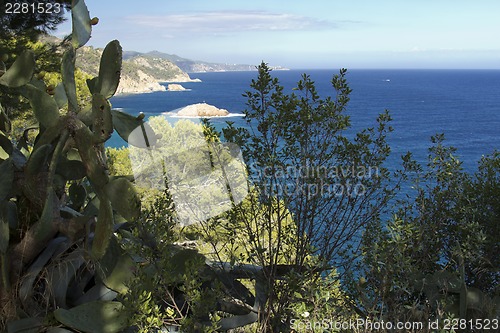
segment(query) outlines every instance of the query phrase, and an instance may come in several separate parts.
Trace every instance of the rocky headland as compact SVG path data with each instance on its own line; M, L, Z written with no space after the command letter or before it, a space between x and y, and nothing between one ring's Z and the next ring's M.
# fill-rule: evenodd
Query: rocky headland
M123 60L120 83L116 94L123 94L146 93L158 91L166 91L168 88L160 83L164 82L200 82L200 79L191 79L189 75L172 62L168 60L143 54L140 54L133 57ZM100 58L104 50L91 47L83 47L78 50L77 59L77 66L83 71L92 76L98 76Z
M188 90L182 86L183 85L177 84L168 84L167 89L169 91L183 91Z
M209 117L222 116L226 116L230 113L227 110L218 108L212 105L205 103L197 103L199 104L194 104L187 106L183 108L178 111L177 116L190 117Z

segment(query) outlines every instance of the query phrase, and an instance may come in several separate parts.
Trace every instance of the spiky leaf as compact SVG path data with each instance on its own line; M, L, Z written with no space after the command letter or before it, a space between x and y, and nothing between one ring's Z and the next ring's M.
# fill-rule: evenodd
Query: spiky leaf
M118 41L114 40L107 44L103 52L100 63L99 72L99 76L95 88L95 92L99 93L106 98L111 98L115 93L119 85L122 62L122 49Z
M34 71L35 65L35 61L33 52L28 50L19 55L16 60L13 64L0 78L0 84L9 87L13 88L17 88L22 86L28 83L32 78Z
M88 333L112 333L119 332L127 326L127 313L123 310L123 306L120 302L96 301L80 305L69 310L61 309L61 308L54 311L54 315L57 320L66 326L76 330Z
M139 216L140 212L140 201L134 188L131 182L124 178L116 178L111 181L105 186L104 190L112 204L112 207L123 217L128 220L134 220Z
M90 15L84 0L73 0L72 3L72 44L75 49L85 45L91 36L91 32Z

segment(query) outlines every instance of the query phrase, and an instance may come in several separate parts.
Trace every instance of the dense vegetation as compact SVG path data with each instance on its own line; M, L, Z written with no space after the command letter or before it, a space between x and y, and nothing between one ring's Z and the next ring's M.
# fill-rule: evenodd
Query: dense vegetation
M45 69L43 45L29 44L11 61L2 58L1 95L0 128L0 332L145 332L164 327L181 326L185 332L278 332L371 331L368 326L343 328L331 325L353 322L423 322L422 331L429 331L427 323L441 320L434 331L447 332L443 319L460 318L459 324L482 323L500 318L500 153L483 158L474 174L465 174L451 147L446 147L443 134L433 137L427 166L413 161L410 153L403 157L403 169L392 175L383 165L391 150L385 139L391 130L389 112L383 112L372 127L352 134L346 110L351 92L343 69L331 79L334 97L319 97L309 76L304 74L293 93L287 93L264 62L246 94L248 130L229 124L220 134L206 121L200 126L184 120L172 126L163 118L142 119L112 109L108 99L116 92L122 67L120 42L112 40L99 56L99 69L92 78L84 76L76 67L76 53L89 40L92 21L83 0L72 1L73 34L60 45L61 54L50 57L50 70ZM130 144L128 149L104 149L104 144L114 130ZM413 184L415 196L397 196L401 184ZM488 324L492 331L499 323L493 321ZM18 119L16 132L10 121Z

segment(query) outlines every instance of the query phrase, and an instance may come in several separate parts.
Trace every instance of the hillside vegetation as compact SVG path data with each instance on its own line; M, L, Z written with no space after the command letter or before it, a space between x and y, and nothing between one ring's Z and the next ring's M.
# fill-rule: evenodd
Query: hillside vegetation
M121 74L121 80L117 92L118 94L129 93L140 93L166 90L165 86L162 85L158 82L189 82L191 79L188 74L184 72L176 65L168 60L145 55L138 55L124 61ZM83 47L78 50L77 59L77 66L87 73L93 76L98 75L99 61L103 51L102 49L96 49L92 47Z

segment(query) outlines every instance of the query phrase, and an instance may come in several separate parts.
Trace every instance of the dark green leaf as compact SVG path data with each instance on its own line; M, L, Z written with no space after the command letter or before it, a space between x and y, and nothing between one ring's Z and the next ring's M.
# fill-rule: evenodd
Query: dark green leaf
M0 106L0 131L2 131L6 133L9 133L11 129L11 123L7 115L1 105Z
M18 224L17 207L16 203L12 201L5 201L1 204L0 205L2 210L1 215L2 213L2 219L8 223L9 227L11 230L15 230L18 228Z
M53 228L54 218L54 214L57 208L58 212L57 202L58 204L58 199L56 194L53 189L49 189L42 213L38 222L39 224L35 237L39 239L43 239L49 235Z
M12 153L13 147L11 140L5 135L1 132L0 133L0 147L9 155L13 154Z
M39 333L44 324L44 318L30 317L31 318L26 318L9 322L7 325L7 333Z
M41 146L34 150L31 155L29 159L27 164L26 171L29 175L33 175L41 171L48 166L47 165L50 155L52 151L52 144L47 144L42 146Z
M34 55L32 51L25 51L19 55L13 65L9 68L5 74L0 77L0 84L13 88L17 88L29 83L33 75L35 66L35 62Z
M94 238L92 246L92 256L94 260L98 260L103 257L109 244L111 238L113 233L113 214L111 204L108 200L101 199L97 219Z
M73 208L77 210L85 203L85 201L87 194L85 187L79 184L72 184L69 188L69 197L72 203Z
M96 270L104 284L109 288L122 294L126 293L128 289L126 286L127 282L133 277L134 269L135 265L131 257L123 251L115 238L112 238L104 256L98 263L100 268Z
M78 160L71 160L63 159L58 163L56 172L67 180L78 180L83 178L86 176L86 172L84 164Z
M8 221L3 220L5 219L0 219L0 255L2 254L6 254L7 252L8 247L10 238L10 233Z
M94 78L86 80L88 88L91 93L92 94L97 93L96 89L96 85L98 80L98 77L94 77Z
M9 159L2 162L1 161L0 168L0 200L4 200L9 197L11 191L14 178L14 168L12 163L10 159Z
M127 314L124 310L123 305L119 302L99 301L95 301L80 305L69 310L61 309L57 309L54 313L55 318L64 325L82 332L91 333L114 333L122 331L127 325L128 319Z

